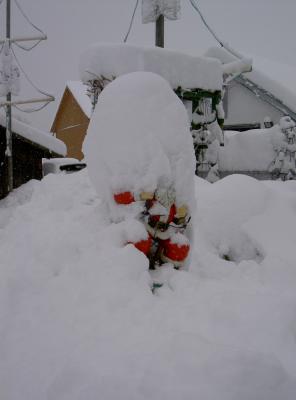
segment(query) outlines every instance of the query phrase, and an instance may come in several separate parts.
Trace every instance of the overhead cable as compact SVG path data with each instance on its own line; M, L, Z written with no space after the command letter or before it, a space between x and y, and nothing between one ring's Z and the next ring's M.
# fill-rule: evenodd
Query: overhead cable
M198 13L199 14L202 21L208 30L218 43L223 47L231 54L235 57L241 59L243 59L243 56L230 47L229 45L222 41L221 41L217 35L209 25L201 12L197 4L196 5L196 0L189 0L192 6Z
M36 30L41 33L44 37L45 39L46 35L44 31L43 31L37 26L33 23L25 13L19 3L18 0L14 0L15 3L17 7L23 16L30 25ZM16 42L14 44L20 48L26 51L29 51L36 47L41 41L42 40L38 40L35 44L29 47L23 46ZM1 2L0 4L1 6Z
M124 43L126 42L130 33L133 23L135 15L139 2L139 0L136 0L136 2L133 13L131 19L127 34L126 34L124 39Z
M19 111L26 113L31 113L40 111L46 107L50 102L51 101L47 101L46 103L41 106L37 108L25 109L20 108L20 107L15 104L11 105Z
M14 106L21 111L26 112L32 112L39 111L44 108L46 107L53 97L52 95L38 88L34 83L29 77L20 63L12 47L11 50L18 65L20 69L26 78L27 80L35 90L49 98L48 101L45 98L45 104L40 107L37 108L24 110L19 108L15 105Z

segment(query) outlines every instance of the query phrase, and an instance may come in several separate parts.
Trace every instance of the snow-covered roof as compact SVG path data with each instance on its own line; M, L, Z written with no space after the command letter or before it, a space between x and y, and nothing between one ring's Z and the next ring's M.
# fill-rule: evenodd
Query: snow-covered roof
M295 69L291 66L283 64L255 56L257 57L253 57L253 69L246 76L249 80L253 82L269 92L296 113L296 90ZM222 47L214 47L207 50L205 56L216 58L223 63L228 63L237 59Z
M180 86L184 88L198 88L210 91L221 90L223 81L222 78L222 67L221 62L212 58L193 56L179 52L156 47L147 47L124 44L102 44L98 43L90 46L82 55L80 61L80 73L82 81L87 81L94 78L94 76L103 76L107 78L117 77L124 74L139 71L153 72L160 75L168 81L173 88Z
M86 93L87 89L86 85L84 84L80 81L67 81L66 85L80 106L85 115L90 118L92 109L91 102L89 97Z
M57 154L62 155L66 155L67 151L66 145L60 140L54 137L51 133L42 131L14 118L12 120L12 131L16 134L49 150ZM0 125L6 126L5 114L0 112Z

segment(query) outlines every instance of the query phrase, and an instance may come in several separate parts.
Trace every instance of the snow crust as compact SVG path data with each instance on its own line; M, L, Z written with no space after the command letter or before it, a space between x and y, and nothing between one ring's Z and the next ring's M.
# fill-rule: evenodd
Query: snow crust
M100 201L84 171L69 175L48 175L41 181L30 181L0 202L0 349L0 397L9 400L67 400L120 399L223 400L294 399L296 388L296 342L295 293L296 271L295 262L296 182L260 182L245 176L233 175L211 184L199 178L195 180L198 205L196 226L197 238L189 271L174 271L164 267L167 283L153 295L149 287L150 277L146 258L131 245L123 246L127 222L109 225Z
M193 185L195 166L195 158L187 113L182 103L172 90L168 83L161 77L149 72L136 72L119 77L107 86L101 93L89 126L83 146L83 150L91 179L97 191L108 206L112 219L127 212L138 214L140 205L134 204L128 207L115 205L113 194L126 191L130 191L137 195L141 192L154 192L158 186L173 184L176 194L176 201L177 205L187 204L191 213L194 214L195 204Z
M42 131L14 118L12 120L12 131L17 134L24 138L29 140L58 154L63 156L66 155L67 151L66 145L60 140L54 137L51 133ZM6 128L6 121L4 113L0 112L0 124Z
M222 66L219 60L211 58L193 56L175 51L154 47L144 47L126 44L103 44L99 43L91 45L81 56L80 61L80 70L81 80L85 82L94 78L94 76L103 76L110 79L125 74L138 71L143 71L152 72L158 74L167 80L174 89L180 86L184 88L198 88L211 91L222 90Z

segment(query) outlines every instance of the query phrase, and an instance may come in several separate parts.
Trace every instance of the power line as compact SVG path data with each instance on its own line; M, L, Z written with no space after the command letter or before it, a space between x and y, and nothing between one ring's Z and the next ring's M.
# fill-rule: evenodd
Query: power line
M42 40L38 40L35 44L30 47L26 47L21 45L17 42L14 42L15 45L21 49L27 51L29 51L36 47L41 41Z
M139 2L139 0L136 0L136 2L133 12L130 23L127 33L125 36L124 40L124 44L127 40L131 30L133 23L135 15Z
M12 47L11 46L11 50L18 65L20 69L26 78L27 80L35 90L37 90L39 93L44 95L50 98L50 100L46 102L41 107L37 108L24 110L14 104L14 107L20 111L28 113L31 113L39 111L46 107L48 105L52 98L52 95L38 88L34 83L29 77L20 63Z
M12 47L11 50L18 65L20 69L21 70L28 81L32 86L34 88L41 94L42 94L46 96L53 97L50 94L44 91L43 91L37 87L34 83L29 77L20 63Z
M198 6L194 1L195 0L189 0L192 6L198 13L199 14L202 21L208 30L215 39L217 41L218 41L221 46L224 47L224 45L223 43L218 37L215 33L210 27L206 21Z
M15 3L19 10L23 16L31 26L41 33L45 36L46 36L46 34L30 20L28 16L27 16L18 2L18 0L14 0Z
M208 30L218 43L223 47L231 54L235 57L241 59L243 59L242 55L241 55L222 41L221 41L217 35L209 25L200 10L197 4L196 5L196 0L189 0L192 6L198 13L199 14L202 21Z
M26 113L32 113L40 111L46 107L50 102L51 101L47 101L47 102L38 108L34 109L33 108L31 109L25 109L27 110L22 109L18 106L15 104L13 104L13 107L17 109L18 111Z
M38 27L33 23L25 13L19 3L18 0L14 0L15 3L17 7L23 16L26 20L33 28L39 32L45 37L46 37L46 34ZM29 51L36 47L41 41L42 40L38 40L35 44L30 47L27 47L23 46L16 42L15 44L20 48L26 51ZM1 2L0 4L1 6Z

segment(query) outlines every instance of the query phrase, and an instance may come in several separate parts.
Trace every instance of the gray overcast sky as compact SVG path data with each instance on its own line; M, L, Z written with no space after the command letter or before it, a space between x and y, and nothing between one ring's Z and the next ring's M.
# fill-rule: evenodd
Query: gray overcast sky
M34 23L47 33L49 38L29 53L17 49L17 55L26 71L36 84L56 97L56 102L40 112L28 116L34 125L49 130L67 79L74 80L79 78L78 70L79 56L88 45L94 42L122 42L128 27L136 0L18 0L26 13ZM239 51L276 60L296 67L296 0L198 0L199 5L207 20L220 38ZM215 41L205 29L198 15L187 0L182 0L182 17L180 21L166 22L165 47L186 51L200 56L209 46L215 45ZM141 24L141 0L140 1L128 42L132 44L154 45L154 24ZM32 29L14 6L12 1L13 7L13 34L32 34ZM3 2L0 9L1 17L1 32L3 37L5 7ZM33 94L23 82L22 96Z

